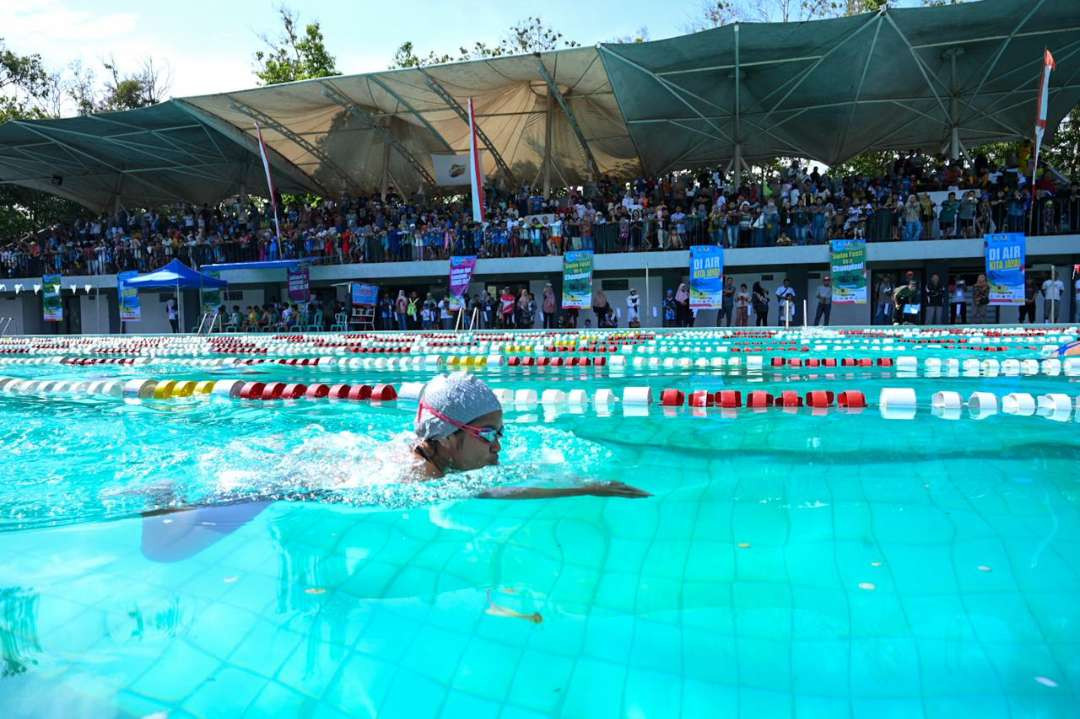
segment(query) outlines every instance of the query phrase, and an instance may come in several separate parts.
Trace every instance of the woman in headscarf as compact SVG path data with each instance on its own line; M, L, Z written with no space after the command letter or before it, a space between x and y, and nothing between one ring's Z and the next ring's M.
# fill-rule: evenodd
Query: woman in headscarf
M395 303L395 315L398 326L398 330L403 331L407 330L407 315L409 303L404 290L399 290Z
M596 317L596 327L600 327L605 326L606 315L610 308L605 294L599 287L593 291L592 302L592 309Z
M972 287L973 317L973 323L978 324L984 324L987 322L988 314L990 287L985 274L979 274L975 283Z
M555 320L556 302L555 294L551 283L547 283L544 288L542 298L543 329L554 329L556 326Z
M755 317L755 326L766 326L768 315L769 297L768 293L763 286L759 282L755 281L752 288L751 303Z
M687 283L680 283L675 294L676 312L677 326L684 327L690 326L691 322L691 316L689 304L690 295Z
M528 288L522 288L519 293L516 309L517 325L518 328L532 328L534 321L534 316L530 309L530 294Z

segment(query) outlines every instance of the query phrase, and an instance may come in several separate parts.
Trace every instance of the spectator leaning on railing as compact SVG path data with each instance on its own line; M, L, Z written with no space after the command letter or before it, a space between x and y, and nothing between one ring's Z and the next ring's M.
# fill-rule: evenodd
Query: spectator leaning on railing
M568 249L592 249L598 253L681 249L694 244L718 244L729 248L817 244L839 237L863 237L872 242L980 236L989 231L1026 231L1030 219L1037 234L1076 233L1080 227L1080 189L1044 170L1037 182L1033 206L1026 173L1015 166L999 169L977 156L970 169L909 153L898 158L887 177L834 176L793 163L763 183L744 182L738 187L718 169L676 173L619 184L604 178L577 188L564 188L547 200L526 185L509 192L488 186L488 221L482 225L473 222L468 207L460 201L390 196L349 196L310 207L294 204L284 207L280 240L275 236L269 210L250 203L230 202L214 207L179 206L83 218L0 244L0 273L6 276L35 276L51 272L73 275L152 269L175 257L195 267L210 263L301 258L329 264L439 260L454 254L475 254L481 257L525 257L560 254ZM956 187L937 208L928 192Z

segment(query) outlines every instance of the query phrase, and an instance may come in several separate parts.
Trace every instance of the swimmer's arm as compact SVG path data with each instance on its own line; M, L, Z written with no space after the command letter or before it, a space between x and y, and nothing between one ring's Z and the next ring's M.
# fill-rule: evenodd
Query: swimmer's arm
M613 482L594 482L575 487L548 488L536 487L509 487L495 488L478 494L476 498L489 499L540 499L581 496L614 496L630 498L642 498L651 496L650 493L614 480Z

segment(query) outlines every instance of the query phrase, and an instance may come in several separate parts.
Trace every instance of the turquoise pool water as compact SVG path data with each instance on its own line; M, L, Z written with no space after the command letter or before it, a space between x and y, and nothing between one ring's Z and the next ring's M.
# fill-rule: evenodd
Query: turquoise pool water
M208 401L190 398L126 403L116 398L0 395L0 716L9 717L581 717L1071 717L1080 702L1080 423L1000 414L981 420L932 417L927 402L936 390L1080 394L1080 378L1060 376L905 377L889 367L791 371L507 369L481 374L496 388L620 388L862 390L872 402L882 387L915 387L921 405L914 421L885 420L873 406L860 414L739 410L731 416L651 407L646 416L509 407L502 467L424 486L398 484L394 448L406 440L414 403ZM2 366L2 376L61 379L139 376L200 379L222 376L305 381L407 381L427 378L432 370L349 371L266 366L216 372L166 363L143 368ZM470 500L479 488L502 484L570 484L583 480L620 480L653 493L647 500L589 497L536 501ZM313 488L326 489L327 502L272 501ZM193 502L216 506L181 513L142 514Z

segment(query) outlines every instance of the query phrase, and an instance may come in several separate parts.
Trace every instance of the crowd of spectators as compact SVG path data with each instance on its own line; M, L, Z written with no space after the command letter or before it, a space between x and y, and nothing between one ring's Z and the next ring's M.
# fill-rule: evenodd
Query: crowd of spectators
M876 177L822 172L795 162L765 178L744 176L739 184L719 170L685 171L624 183L603 179L544 198L526 184L511 192L489 185L486 223L474 223L461 197L350 196L309 205L291 204L283 209L279 241L269 207L237 199L215 206L188 206L119 212L111 216L85 217L17 239L0 239L0 274L9 277L37 276L54 272L68 275L107 274L125 270L147 271L177 257L196 268L209 263L311 258L313 263L337 264L444 259L453 254L486 257L522 257L560 254L569 249L591 249L599 253L675 250L706 243L732 248L819 244L835 238L861 237L872 242L978 237L987 232L1022 231L1038 235L1080 232L1080 186L1045 169L1032 192L1026 170L1030 159L1022 154L999 167L980 156L966 163L937 160L913 152L898 156L888 172Z

